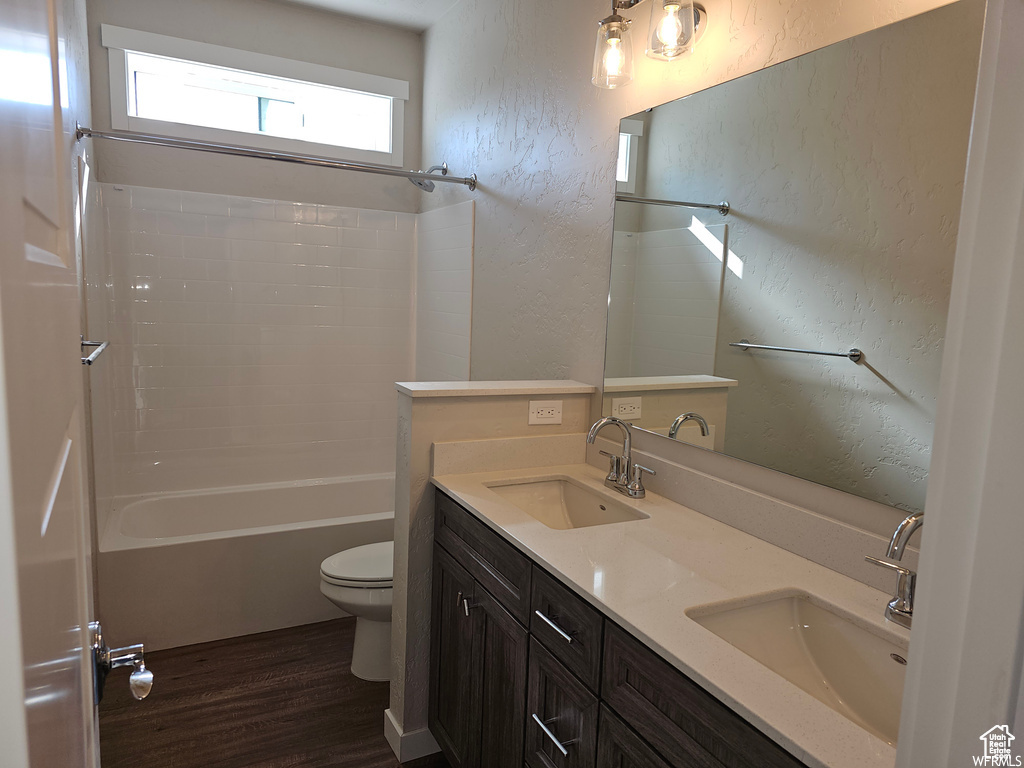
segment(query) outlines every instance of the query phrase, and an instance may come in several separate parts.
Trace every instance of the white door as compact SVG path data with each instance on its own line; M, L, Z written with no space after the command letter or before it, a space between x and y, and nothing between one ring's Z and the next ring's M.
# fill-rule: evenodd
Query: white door
M72 177L73 126L65 126L60 89L61 45L55 0L1 0L0 5L0 752L0 763L11 768L93 768L98 762L89 624L92 612L84 464L82 367L79 340L80 310L73 213L76 190Z

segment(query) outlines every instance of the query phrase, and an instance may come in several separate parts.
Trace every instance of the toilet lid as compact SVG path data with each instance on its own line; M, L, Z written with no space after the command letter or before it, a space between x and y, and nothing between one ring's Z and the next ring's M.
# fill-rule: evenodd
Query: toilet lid
M334 583L355 586L391 586L393 577L394 541L388 541L356 547L339 552L325 559L321 565L321 573L324 578Z

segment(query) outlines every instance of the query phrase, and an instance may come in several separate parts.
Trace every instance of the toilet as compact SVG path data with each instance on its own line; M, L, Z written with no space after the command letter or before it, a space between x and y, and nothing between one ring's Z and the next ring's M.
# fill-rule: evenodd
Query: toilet
M386 681L390 679L390 660L394 541L388 541L351 548L332 555L322 562L320 592L338 607L357 618L351 666L351 672L360 679L371 681Z

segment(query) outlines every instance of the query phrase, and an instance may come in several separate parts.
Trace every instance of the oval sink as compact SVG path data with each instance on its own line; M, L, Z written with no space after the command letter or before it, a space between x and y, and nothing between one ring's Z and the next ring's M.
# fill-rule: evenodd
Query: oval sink
M894 746L897 740L907 652L905 644L896 639L885 639L805 593L780 597L774 594L754 603L704 606L686 611L690 618L876 736Z
M486 485L490 490L550 528L563 530L644 519L648 516L612 497L596 492L567 477L549 478L537 480L521 480Z

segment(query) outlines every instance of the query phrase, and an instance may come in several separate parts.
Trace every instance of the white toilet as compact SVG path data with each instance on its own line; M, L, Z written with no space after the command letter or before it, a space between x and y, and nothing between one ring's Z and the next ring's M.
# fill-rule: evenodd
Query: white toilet
M394 547L393 540L348 549L330 556L322 562L320 590L325 597L346 612L357 617L351 669L355 676L368 681L386 681L390 679L390 658Z

